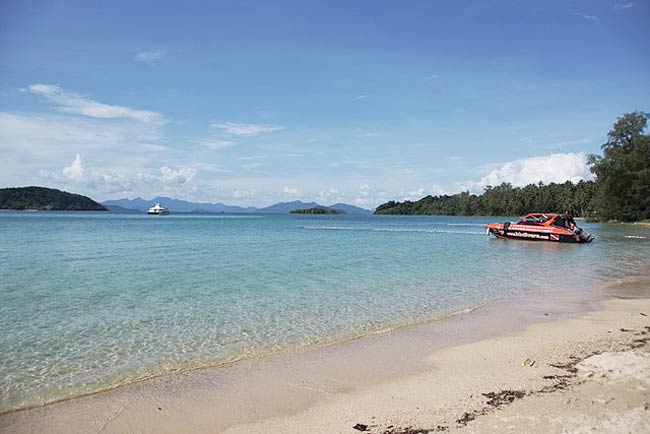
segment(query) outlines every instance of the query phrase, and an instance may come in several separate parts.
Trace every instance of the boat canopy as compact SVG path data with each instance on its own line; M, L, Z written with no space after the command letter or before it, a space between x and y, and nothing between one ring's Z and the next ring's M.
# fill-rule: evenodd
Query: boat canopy
M531 213L521 218L518 224L553 226L567 228L571 228L575 227L575 222L572 216L568 214L546 213Z

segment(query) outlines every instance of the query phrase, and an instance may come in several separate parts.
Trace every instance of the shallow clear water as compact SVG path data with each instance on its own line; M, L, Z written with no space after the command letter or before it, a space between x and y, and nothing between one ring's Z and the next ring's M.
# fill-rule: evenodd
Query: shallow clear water
M609 280L645 275L650 251L649 229L627 225L582 225L598 237L590 246L499 240L485 236L485 223L496 219L435 217L272 215L173 215L162 217L126 214L1 212L0 223L0 412L26 407L101 390L164 373L262 355L312 344L334 342L465 309L491 300L535 291L589 288Z

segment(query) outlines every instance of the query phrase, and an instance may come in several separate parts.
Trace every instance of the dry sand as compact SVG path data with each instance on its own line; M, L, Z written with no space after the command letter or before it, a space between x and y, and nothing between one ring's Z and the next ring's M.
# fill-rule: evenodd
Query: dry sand
M506 432L650 432L650 298L606 300L599 309L572 315L564 305L514 304L469 315L474 319L453 319L338 346L237 364L228 368L210 369L195 373L173 376L144 384L0 416L0 432L77 433L173 432L228 433L333 433ZM551 321L533 323L547 318ZM535 363L522 364L527 359Z

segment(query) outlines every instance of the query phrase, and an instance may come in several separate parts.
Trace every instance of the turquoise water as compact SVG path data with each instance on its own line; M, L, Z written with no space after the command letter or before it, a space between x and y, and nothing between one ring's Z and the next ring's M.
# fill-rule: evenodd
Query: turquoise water
M466 309L491 300L545 290L589 288L608 280L645 275L650 251L649 229L632 226L583 225L598 238L590 246L496 240L485 235L485 223L496 219L435 217L267 215L174 215L163 217L123 214L1 212L0 221L0 412L27 407L88 393L174 371L259 356L303 346L334 342Z

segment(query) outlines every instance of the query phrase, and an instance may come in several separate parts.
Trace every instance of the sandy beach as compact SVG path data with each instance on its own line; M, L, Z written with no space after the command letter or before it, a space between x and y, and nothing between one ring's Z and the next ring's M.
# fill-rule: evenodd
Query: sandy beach
M106 392L0 416L1 432L102 433L142 432L313 433L410 433L452 431L481 432L646 432L650 426L650 302L645 284L626 284L609 293L606 300L575 301L571 296L558 293L546 294L527 299L504 300L474 312L342 344L165 377Z

